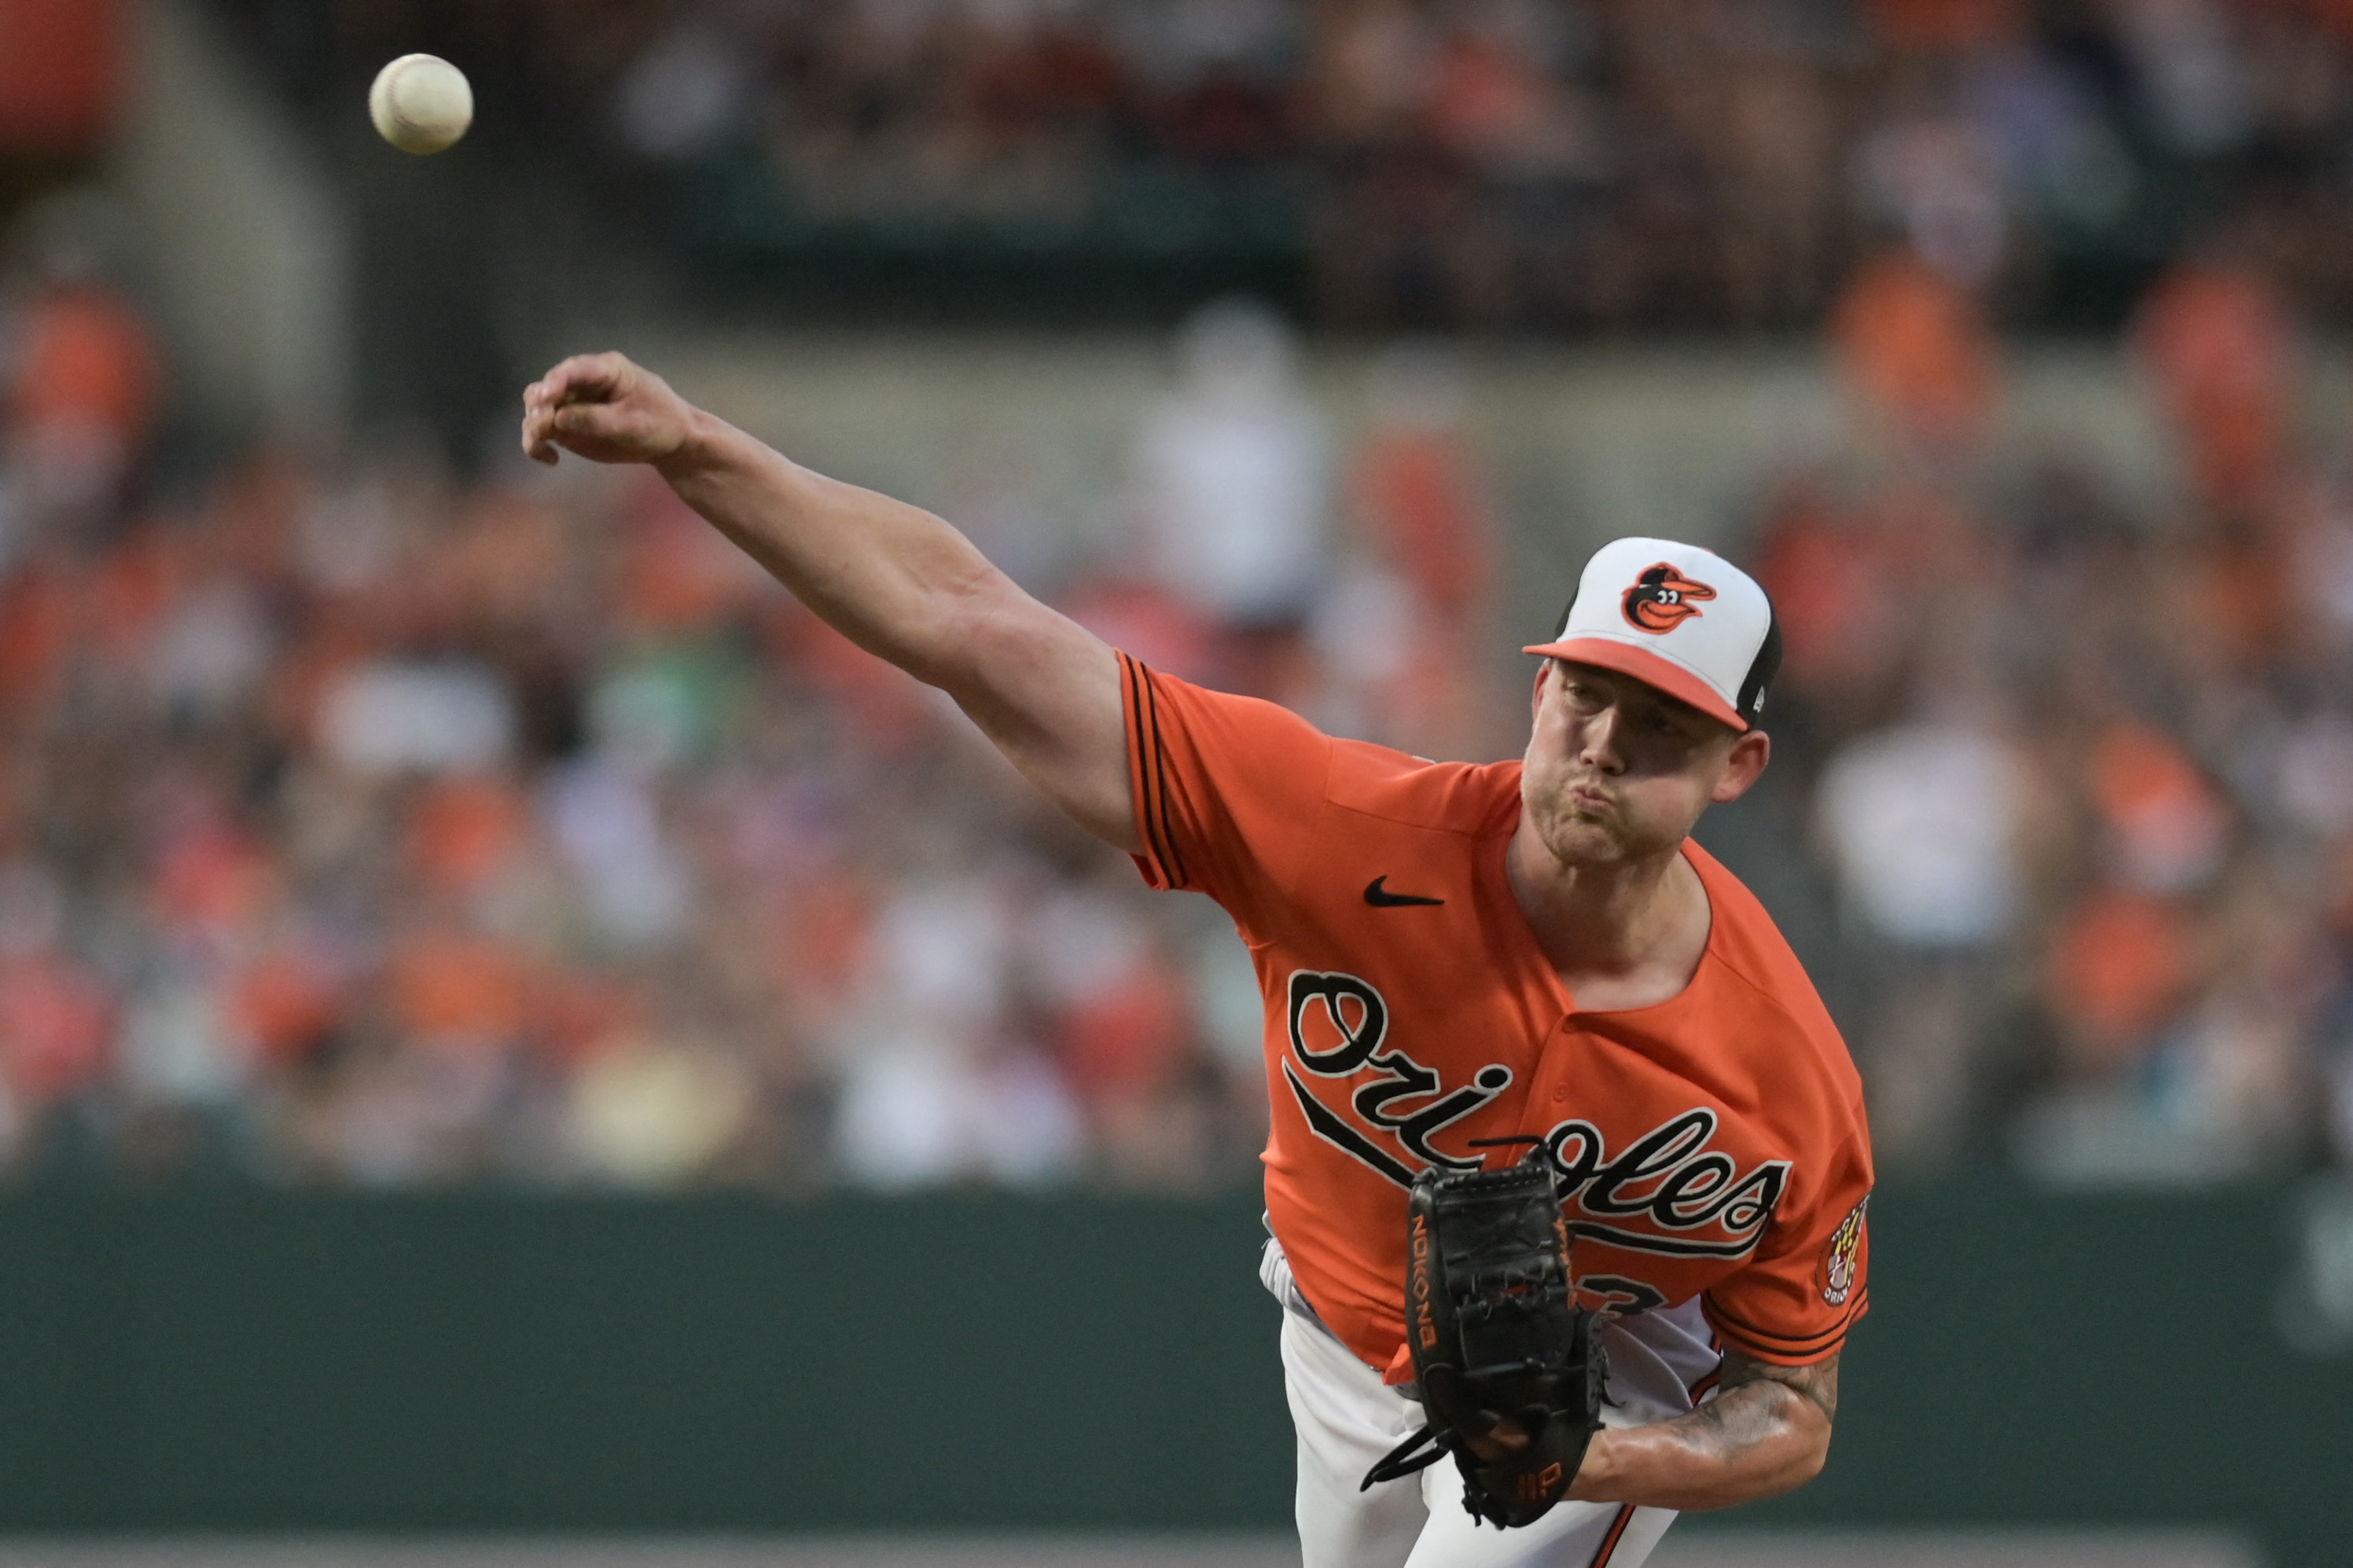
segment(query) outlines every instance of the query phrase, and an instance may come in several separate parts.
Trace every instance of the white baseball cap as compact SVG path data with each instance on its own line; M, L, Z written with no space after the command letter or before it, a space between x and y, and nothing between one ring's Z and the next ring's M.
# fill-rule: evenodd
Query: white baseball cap
M1589 559L1554 639L1523 651L1596 665L1633 677L1743 731L1754 727L1780 660L1780 635L1770 598L1754 579L1721 557L1699 547L1664 540L1630 536L1607 543Z

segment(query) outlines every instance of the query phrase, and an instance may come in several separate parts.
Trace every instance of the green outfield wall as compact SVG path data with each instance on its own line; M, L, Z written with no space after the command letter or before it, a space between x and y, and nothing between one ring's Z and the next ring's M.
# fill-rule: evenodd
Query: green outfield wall
M1250 1529L1287 1521L1290 1445L1273 1346L1276 1310L1254 1280L1258 1210L1251 1194L1197 1201L953 1194L905 1200L612 1199L51 1191L0 1198L0 1531ZM2303 1278L2310 1194L2279 1187L2201 1196L2063 1198L1976 1182L1884 1189L1873 1205L1874 1311L1849 1344L1839 1435L1826 1476L1799 1495L1733 1515L1743 1524L2221 1524L2253 1529L2284 1568L2348 1562L2353 1535L2353 1355L2278 1326Z

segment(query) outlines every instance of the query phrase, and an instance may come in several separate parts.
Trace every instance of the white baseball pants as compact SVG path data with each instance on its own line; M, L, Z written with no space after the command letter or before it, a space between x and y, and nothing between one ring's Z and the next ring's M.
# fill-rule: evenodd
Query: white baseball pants
M1296 1515L1304 1568L1639 1568L1677 1515L1673 1510L1573 1501L1557 1504L1533 1525L1505 1531L1477 1521L1462 1506L1461 1476L1450 1458L1415 1475L1360 1490L1366 1469L1423 1423L1422 1407L1388 1385L1315 1319L1292 1282L1279 1247L1270 1243L1262 1278L1285 1306L1280 1340L1287 1394L1297 1436ZM1610 1425L1633 1425L1633 1414L1604 1410Z

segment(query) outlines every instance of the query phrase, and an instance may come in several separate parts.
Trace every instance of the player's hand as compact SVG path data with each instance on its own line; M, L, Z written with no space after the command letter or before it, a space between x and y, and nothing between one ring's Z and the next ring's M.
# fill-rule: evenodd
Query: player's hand
M550 465L557 462L560 448L602 463L659 463L680 452L691 436L695 410L661 379L617 353L567 357L524 391L522 446L531 458Z
M1530 1439L1525 1427L1509 1416L1498 1416L1483 1434L1464 1433L1465 1441L1482 1463L1494 1464L1505 1462L1527 1448Z

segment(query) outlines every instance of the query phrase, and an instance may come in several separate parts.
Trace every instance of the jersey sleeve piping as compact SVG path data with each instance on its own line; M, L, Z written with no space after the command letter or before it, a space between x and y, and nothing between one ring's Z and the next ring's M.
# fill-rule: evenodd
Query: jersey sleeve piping
M1119 657L1126 677L1131 779L1134 790L1137 823L1152 862L1168 889L1184 889L1192 885L1170 825L1165 751L1160 735L1156 691L1148 668L1122 652Z
M1868 1312L1869 1305L1868 1286L1862 1288L1836 1326L1820 1333L1801 1338L1771 1334L1747 1326L1704 1295L1702 1302L1704 1315L1719 1335L1754 1359L1776 1364L1802 1365L1816 1363L1837 1352L1852 1326Z
M1868 1287L1862 1288L1835 1326L1810 1335L1790 1335L1770 1332L1748 1323L1708 1297L1703 1296L1703 1310L1713 1325L1723 1331L1761 1346L1776 1348L1786 1352L1801 1352L1815 1350L1841 1336L1868 1296Z

